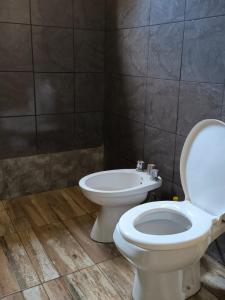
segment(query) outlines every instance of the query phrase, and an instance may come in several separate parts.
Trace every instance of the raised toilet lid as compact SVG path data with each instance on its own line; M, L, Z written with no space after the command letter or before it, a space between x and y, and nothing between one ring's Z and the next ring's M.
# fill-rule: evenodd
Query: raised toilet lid
M181 154L180 167L181 180L185 195L185 199L190 201L196 206L221 219L225 217L225 123L218 120L209 119L200 122L195 126L189 134L186 140Z

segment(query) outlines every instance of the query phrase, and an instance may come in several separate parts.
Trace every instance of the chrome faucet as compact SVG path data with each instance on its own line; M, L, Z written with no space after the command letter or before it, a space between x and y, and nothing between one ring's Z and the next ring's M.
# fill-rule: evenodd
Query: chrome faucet
M145 162L141 160L138 160L137 163L136 167L136 171L143 172L145 168Z
M159 177L158 179L159 170L157 169L155 164L148 164L147 167L147 174L149 174L151 180L158 181Z

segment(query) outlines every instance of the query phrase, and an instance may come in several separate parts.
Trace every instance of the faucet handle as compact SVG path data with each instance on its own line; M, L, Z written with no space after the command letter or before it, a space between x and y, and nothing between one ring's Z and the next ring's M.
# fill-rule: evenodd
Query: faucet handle
M137 161L136 170L139 171L143 171L145 166L145 162L141 160L139 160Z
M156 165L154 164L148 164L147 167L147 174L150 174L151 172L151 170L156 169Z

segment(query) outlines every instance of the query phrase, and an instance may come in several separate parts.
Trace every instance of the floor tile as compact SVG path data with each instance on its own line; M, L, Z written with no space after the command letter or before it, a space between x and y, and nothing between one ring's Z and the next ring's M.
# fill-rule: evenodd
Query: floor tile
M47 300L49 299L43 286L39 285L41 286L37 286L30 289L28 289L24 291L23 292L23 296L25 300Z
M11 295L7 296L1 299L4 300L24 300L23 294L20 292L16 293L15 293Z
M64 221L64 224L79 243L92 260L96 263L98 263L114 257L118 255L118 251L113 243L109 244L98 243L94 241L90 238L90 234L94 221L94 220L91 216L87 215Z
M35 230L36 235L41 242L50 259L51 259L58 272L62 275L68 274L80 269L90 266L94 264L92 261L68 231L61 223L56 223L48 225L43 227L37 228Z
M91 267L78 272L68 275L67 278L69 284L70 290L74 291L81 297L77 299L94 300L100 300L98 299L107 300L117 300L121 299L113 287L112 287L103 274L96 266Z
M106 261L98 265L106 277L121 297L121 298L125 300L125 299L129 300L131 299L132 289L134 277L134 273L132 269L130 264L124 259L122 257L118 257L111 260Z
M65 281L63 278L60 278L58 279L44 283L44 287L49 298L51 300L61 299L66 300L72 300L72 299L76 300L80 300L81 299L77 296L76 298L73 291L73 295L71 294Z

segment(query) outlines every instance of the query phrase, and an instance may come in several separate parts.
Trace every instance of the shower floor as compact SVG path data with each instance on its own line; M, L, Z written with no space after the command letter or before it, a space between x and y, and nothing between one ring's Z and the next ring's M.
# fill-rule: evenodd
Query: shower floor
M113 244L100 244L91 240L89 234L99 207L88 201L81 193L79 187L51 191L0 202L0 299L9 300L36 300L59 299L108 300L131 299L132 284L134 273L127 261L122 258ZM200 292L190 299L195 300L208 300L225 299L225 268L206 255L202 261L202 280L203 286Z

